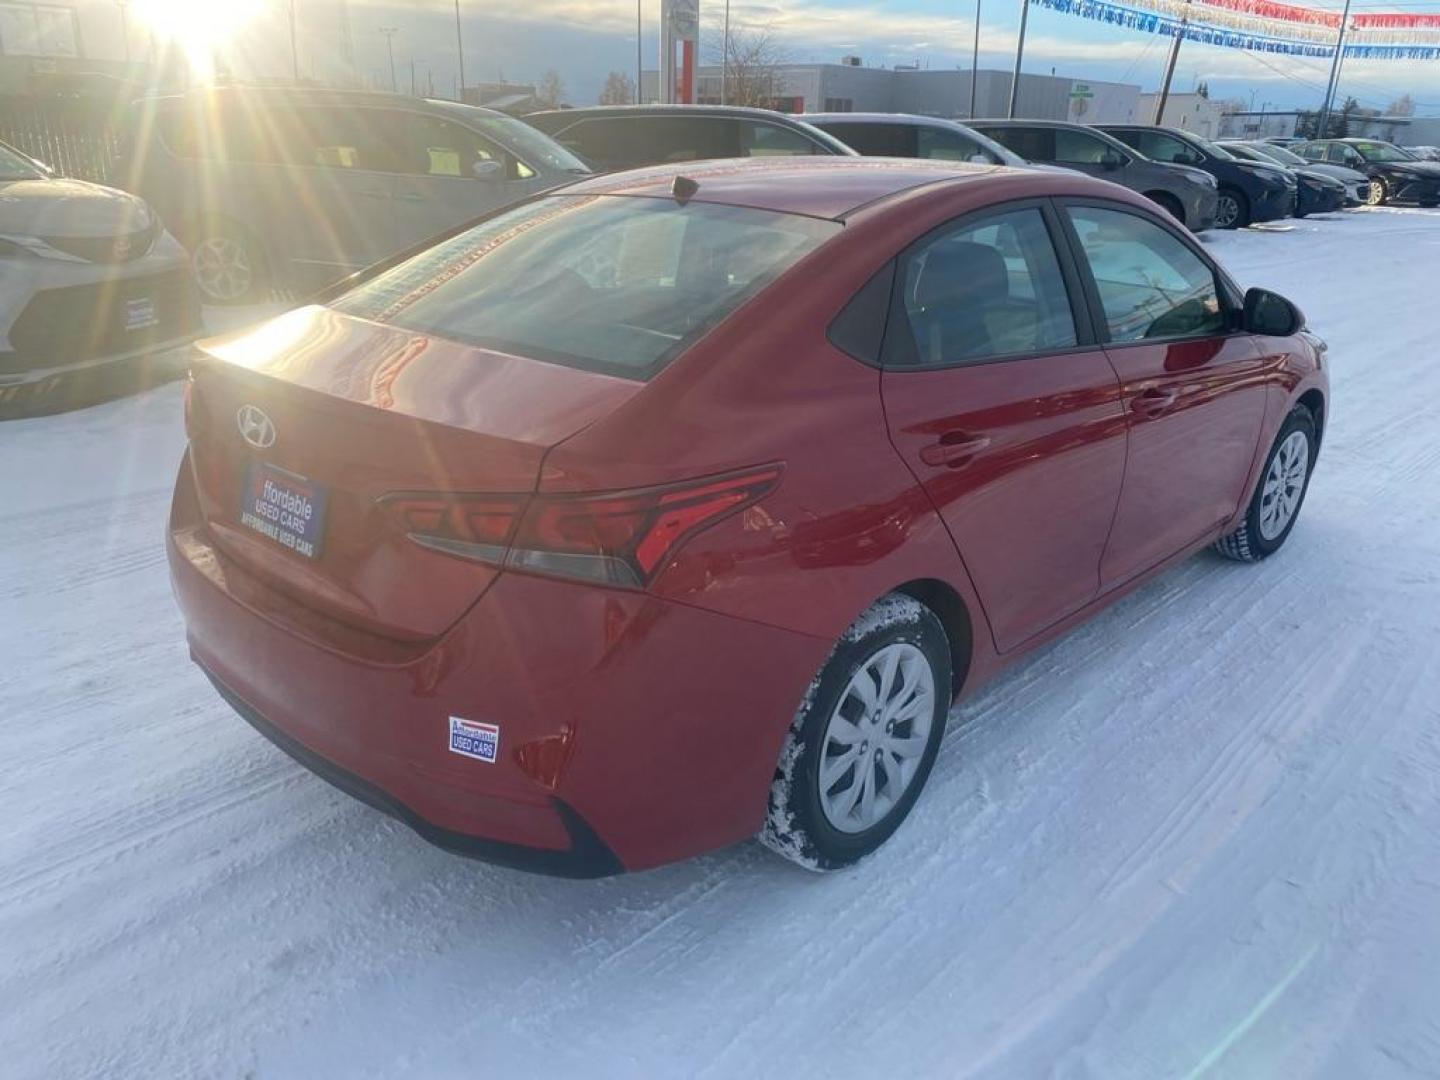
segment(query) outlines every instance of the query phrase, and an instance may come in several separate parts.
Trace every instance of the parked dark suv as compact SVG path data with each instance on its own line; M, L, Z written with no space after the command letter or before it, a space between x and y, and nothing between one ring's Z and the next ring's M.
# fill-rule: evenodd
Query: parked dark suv
M318 288L432 236L589 172L581 161L525 123L491 110L389 94L294 88L225 87L142 99L132 107L129 160L121 172L123 185L146 198L190 251L197 282L208 301L222 303L264 299L271 286L299 290Z
M1054 121L1016 120L977 120L968 126L1000 143L1029 162L1059 165L1120 184L1149 198L1190 229L1197 232L1213 226L1217 199L1215 180L1207 172L1152 161L1108 135L1086 126Z
M1296 179L1280 166L1241 160L1214 144L1191 133L1168 127L1137 125L1100 125L1101 129L1154 161L1200 169L1213 176L1218 186L1219 197L1215 223L1218 228L1241 228L1253 223L1288 217L1294 212L1297 199Z
M1421 160L1407 150L1386 142L1370 139L1349 138L1308 142L1292 147L1292 151L1309 160L1347 166L1366 174L1371 180L1369 203L1375 205L1391 202L1414 202L1425 208L1440 205L1440 163Z
M852 155L856 153L838 139L785 114L754 108L710 106L657 105L582 108L533 113L525 121L555 139L598 171L609 172L655 164L726 158L813 155Z

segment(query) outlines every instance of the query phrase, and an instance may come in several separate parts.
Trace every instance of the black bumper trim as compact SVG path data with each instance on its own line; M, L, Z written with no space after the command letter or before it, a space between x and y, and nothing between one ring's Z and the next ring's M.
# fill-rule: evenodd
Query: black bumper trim
M296 740L267 720L202 665L200 666L223 699L250 725L304 767L347 794L405 824L430 843L452 853L509 868L553 876L578 879L592 879L624 873L626 868L583 818L566 803L552 795L552 802L571 839L569 850L547 850L499 841L438 827L377 786L344 769Z

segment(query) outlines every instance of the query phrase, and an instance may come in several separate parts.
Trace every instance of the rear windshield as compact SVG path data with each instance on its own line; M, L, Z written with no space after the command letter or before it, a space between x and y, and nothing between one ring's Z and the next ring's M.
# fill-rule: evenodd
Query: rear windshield
M495 350L636 379L648 379L725 316L842 228L835 222L752 209L664 199L617 196L550 196L505 212L394 267L341 297L333 306L346 314Z

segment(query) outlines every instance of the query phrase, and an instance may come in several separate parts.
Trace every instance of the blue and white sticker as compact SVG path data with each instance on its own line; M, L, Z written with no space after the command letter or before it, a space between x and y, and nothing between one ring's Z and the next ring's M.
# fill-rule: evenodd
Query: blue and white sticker
M497 762L500 730L497 725L473 721L451 715L449 719L449 750L454 753L491 764Z

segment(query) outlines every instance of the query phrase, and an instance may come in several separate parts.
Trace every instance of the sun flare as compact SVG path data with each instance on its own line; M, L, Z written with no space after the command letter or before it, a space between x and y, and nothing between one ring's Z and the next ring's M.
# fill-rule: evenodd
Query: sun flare
M260 13L264 6L263 0L226 0L222 3L210 4L188 0L133 0L132 10L142 24L163 41L171 42L181 50L193 70L201 74L213 73L217 59L241 30Z

